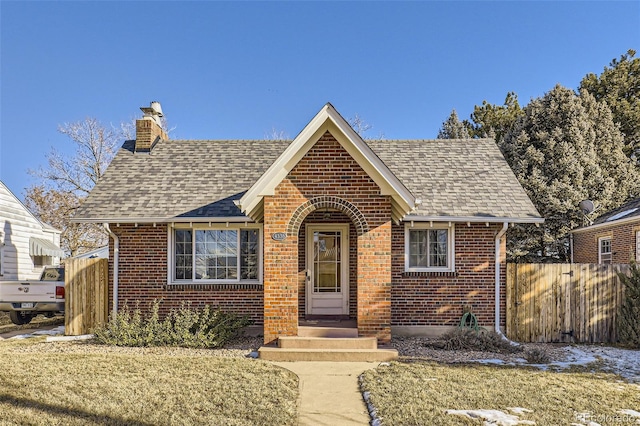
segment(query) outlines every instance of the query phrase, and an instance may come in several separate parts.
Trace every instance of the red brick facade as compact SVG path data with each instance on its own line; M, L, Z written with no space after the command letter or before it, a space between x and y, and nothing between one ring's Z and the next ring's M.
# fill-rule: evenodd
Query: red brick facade
M112 232L118 236L120 241L118 290L118 301L120 309L125 303L132 308L138 301L142 310L155 300L161 300L161 314L166 315L172 308L179 308L186 301L191 302L194 307L207 305L220 308L224 311L247 315L257 324L262 324L263 304L262 286L258 284L240 284L236 285L222 284L167 284L168 270L168 257L167 224L140 224L136 226L132 224L110 224ZM112 310L113 290L113 262L109 261L109 268L109 309ZM110 253L114 253L113 239L110 239Z
M299 286L305 279L304 271L299 269L299 234L302 222L291 227L290 223L298 218L305 219L306 215L297 215L301 206L309 205L308 214L320 208L338 210L352 217L361 217L366 224L359 223L356 241L357 251L357 319L359 335L374 336L383 341L390 340L391 306L391 204L389 197L380 195L380 189L359 165L329 133L325 133L276 188L274 195L264 197L264 290L265 294L264 321L265 342L271 342L281 335L296 336L299 314ZM279 232L287 233L287 238L281 242L268 237Z
M393 226L392 285L392 326L457 326L462 315L464 306L470 306L481 326L493 326L495 316L495 237L501 228L502 224L492 224L488 227L483 223L457 223L452 225L455 229L455 272L405 272L405 247L404 224ZM501 325L506 324L506 285L506 245L503 237L501 248Z
M611 238L612 263L628 264L631 260L636 260L637 246L636 233L640 232L640 217L637 220L629 221L577 232L573 233L573 261L577 263L599 263L599 240L604 237Z
M392 225L392 209L390 197L380 195L380 188L328 131L320 139L277 186L273 196L264 196L263 259L263 283L250 284L168 284L168 229L166 224L111 224L111 229L120 238L119 269L119 304L141 302L142 306L156 299L162 299L162 314L186 301L196 305L214 305L225 310L249 315L257 325L264 325L265 343L274 341L279 336L297 336L299 319L305 317L306 224L334 223L349 224L349 316L357 320L359 336L376 336L382 342L391 338L391 326L432 326L457 325L464 305L470 305L483 326L493 326L494 316L495 237L502 224L464 223L451 224L455 229L455 272L405 272L404 224ZM501 323L505 324L505 246L503 238L502 250L501 301ZM271 238L276 233L287 234L284 240ZM109 247L112 254L114 248L112 239ZM110 268L110 283L114 272Z

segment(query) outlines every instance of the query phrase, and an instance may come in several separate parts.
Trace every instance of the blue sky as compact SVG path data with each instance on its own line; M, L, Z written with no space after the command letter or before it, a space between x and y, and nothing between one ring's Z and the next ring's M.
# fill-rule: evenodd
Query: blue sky
M262 139L273 127L294 137L326 102L331 102L347 119L357 114L374 127L367 134L391 139L432 138L454 107L462 118L467 118L477 103L502 103L507 92L515 91L523 105L559 84L575 89L584 75L591 72L599 74L610 61L632 48L640 51L640 1L528 1L318 2L178 2L150 1L128 2L41 2L1 0L0 5L0 178L19 198L33 181L26 171L45 164L45 155L52 147L72 154L72 143L56 131L59 124L95 117L108 126L141 117L139 107L160 100L175 139Z

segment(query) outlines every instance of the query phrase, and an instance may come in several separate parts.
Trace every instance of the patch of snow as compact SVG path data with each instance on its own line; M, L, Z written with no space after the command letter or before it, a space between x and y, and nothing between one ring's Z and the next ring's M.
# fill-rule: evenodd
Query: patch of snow
M475 362L483 364L489 364L500 365L511 364L513 363L508 363L503 360L499 359L484 359L480 360L476 360L472 362Z
M59 326L55 328L50 330L38 330L32 333L34 336L41 335L47 335L52 336L64 334L65 330L65 326Z
M507 409L515 414L519 414L532 413L533 411L529 409L518 407L507 407Z
M472 419L481 419L485 420L484 424L487 425L505 426L528 425L535 425L535 422L528 420L520 420L517 416L505 413L499 410L447 410L445 414L449 414L463 416Z
M573 359L570 361L574 364L586 364L600 359L604 361L606 365L605 369L610 372L617 374L631 381L640 382L640 351L636 350L624 349L605 346L586 345L579 347L571 347L567 349Z
M562 361L553 361L548 364L528 364L525 359L517 358L509 362L498 359L493 359L473 360L472 362L483 364L498 365L525 365L543 370L547 370L551 367L557 369L566 369L572 366L583 366L601 360L605 363L604 371L617 374L632 382L640 383L640 351L603 346L591 345L581 345L579 346L568 346L563 348L566 354L566 360Z
M640 418L640 412L630 409L624 409L619 411L622 414Z
M75 341L90 340L96 337L92 334L84 334L86 335L68 336L59 336L61 335L50 336L46 338L46 342L54 342Z
M24 339L35 337L43 335L55 336L59 335L64 334L65 328L64 326L60 326L50 330L37 330L31 333L27 333L11 337L10 339L15 339L19 340Z

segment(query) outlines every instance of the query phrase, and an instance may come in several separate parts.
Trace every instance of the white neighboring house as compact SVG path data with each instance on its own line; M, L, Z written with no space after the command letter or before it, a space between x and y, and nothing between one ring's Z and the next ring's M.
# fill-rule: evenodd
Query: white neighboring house
M8 188L4 183L0 181L0 281L38 279L44 267L51 265L58 265L65 252L60 247L60 231L38 220Z

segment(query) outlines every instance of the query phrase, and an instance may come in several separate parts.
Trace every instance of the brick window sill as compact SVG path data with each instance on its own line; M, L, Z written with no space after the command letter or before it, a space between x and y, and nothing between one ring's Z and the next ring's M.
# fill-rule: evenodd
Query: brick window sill
M402 277L458 277L458 273L455 271L406 271L402 273Z
M164 286L164 290L169 291L178 291L201 290L205 291L208 290L252 290L263 289L263 284L256 282L248 282L246 283L169 283Z

